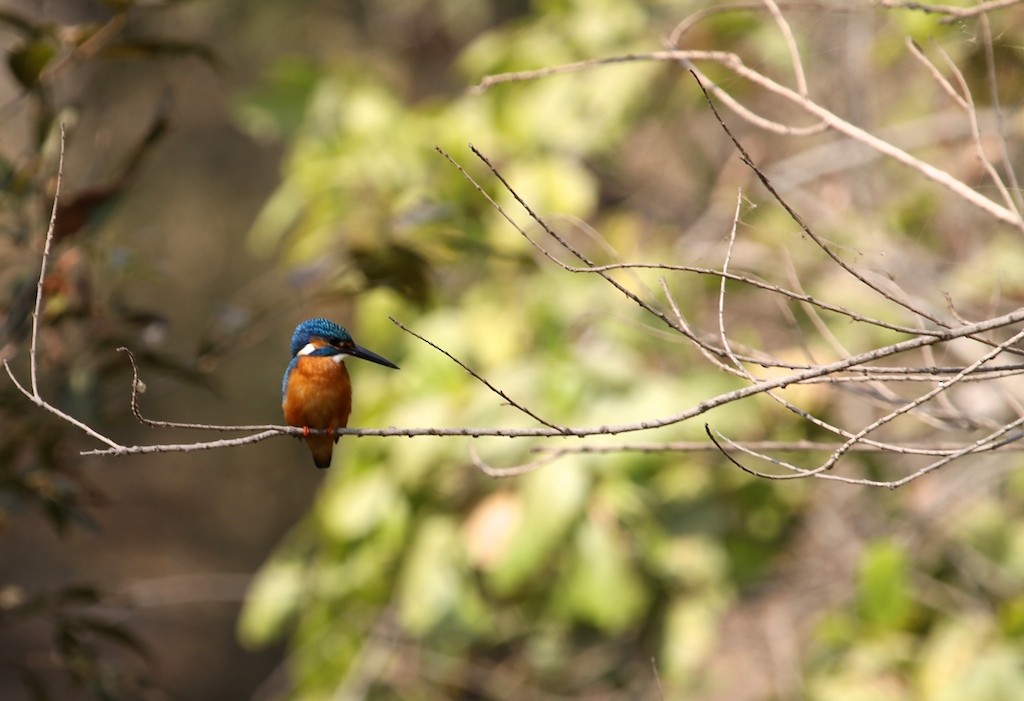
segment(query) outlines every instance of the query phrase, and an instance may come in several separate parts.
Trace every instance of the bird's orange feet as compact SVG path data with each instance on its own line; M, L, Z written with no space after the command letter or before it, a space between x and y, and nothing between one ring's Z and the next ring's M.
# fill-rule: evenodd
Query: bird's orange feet
M308 437L311 435L311 431L310 427L306 426L303 426L303 433L304 437Z

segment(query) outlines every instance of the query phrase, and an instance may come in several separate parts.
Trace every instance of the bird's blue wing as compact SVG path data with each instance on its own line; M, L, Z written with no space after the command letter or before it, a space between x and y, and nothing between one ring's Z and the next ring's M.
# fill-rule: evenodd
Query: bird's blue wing
M298 356L292 358L285 371L282 382L282 401L283 403L287 393L287 388L290 375L297 365L298 360Z

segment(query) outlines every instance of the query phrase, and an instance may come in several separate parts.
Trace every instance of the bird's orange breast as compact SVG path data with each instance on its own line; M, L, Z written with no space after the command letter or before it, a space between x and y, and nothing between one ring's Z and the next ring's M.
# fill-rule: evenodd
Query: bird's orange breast
M332 429L346 427L351 410L351 385L348 373L343 362L336 362L327 357L317 356L303 356L298 359L288 378L284 399L282 404L286 421L289 425L319 429Z

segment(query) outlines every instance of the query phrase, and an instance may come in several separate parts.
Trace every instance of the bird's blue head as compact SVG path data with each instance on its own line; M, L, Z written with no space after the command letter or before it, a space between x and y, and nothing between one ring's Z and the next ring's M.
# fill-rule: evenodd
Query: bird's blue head
M328 357L349 356L368 360L391 368L398 369L397 365L377 354L356 344L347 330L334 322L324 318L312 318L300 323L293 332L291 342L291 354L293 358L303 355L324 356Z
M308 345L312 343L314 338L322 341L322 345L332 346L341 344L345 342L352 342L351 336L347 330L334 322L324 318L312 318L302 322L294 329L291 340L291 355L295 356Z

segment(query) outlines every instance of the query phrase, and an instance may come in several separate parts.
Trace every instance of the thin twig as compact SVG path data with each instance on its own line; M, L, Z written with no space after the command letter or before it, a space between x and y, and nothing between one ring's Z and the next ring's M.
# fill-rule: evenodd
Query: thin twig
M60 125L60 146L54 196L48 226L44 240L39 276L37 282L37 290L35 302L32 314L32 322L30 352L30 378L33 397L39 398L37 362L37 344L43 297L43 291L46 274L55 227L63 175L66 133L63 121Z
M1017 201L1010 193L1001 176L985 152L977 112L971 91L962 73L946 52L941 47L937 47L955 77L963 95L964 109L967 116L977 157L980 162L999 192L1007 209L1017 211ZM1018 228L1024 232L1024 219L1021 219Z
M708 93L700 82L699 78L694 74L707 102L720 126L735 146L744 164L752 170L766 189L785 210L790 217L815 244L842 269L867 287L881 296L903 307L913 313L941 326L947 326L944 321L883 289L849 264L833 251L832 247L818 236L795 210L781 197L765 174L755 163L747 151L722 118Z
M933 79L946 94L963 109L968 109L968 103L961 94L956 91L952 85L931 61L927 57L919 45L912 38L908 37L905 41L906 46L911 55L923 65Z
M492 392L500 397L511 406L543 425L560 432L565 433L565 428L542 418L524 405L514 400L502 390L494 385L448 351L414 331L392 317L388 317L390 321L402 330L441 353L468 373L476 380L484 385Z
M998 346L954 377L939 383L934 388L886 415L872 422L850 437L844 444L840 446L820 465L812 469L805 469L750 450L730 439L724 438L731 446L739 449L746 453L790 470L790 474L781 474L770 477L777 480L798 479L818 476L832 469L841 458L870 433L908 412L958 383L960 379L1003 351L1007 347L1024 338L1024 331L1020 331L1002 344ZM933 463L923 474L946 464L957 457L984 449L996 438L1003 435L1020 423L1024 423L1024 417L1005 426L1001 427L984 438ZM765 476L765 474L747 467L731 456L719 443L714 435L722 436L717 432L713 432L708 424L704 424L706 432L730 461L748 473Z
M554 457L576 454L597 454L638 453L647 454L715 452L719 450L714 444L703 440L627 443L617 443L606 445L585 444L559 447L538 446L532 449L537 453ZM850 452L871 453L894 453L902 455L947 456L956 454L963 449L964 443L946 442L923 442L899 444L895 448L860 442L850 448ZM791 441L773 440L744 441L742 445L753 451L764 452L782 452L801 453L816 452L833 453L841 444L837 442L816 441L804 439ZM1008 452L1024 452L1024 443L1000 445L998 449Z
M926 13L941 14L949 15L942 23L950 23L957 20L970 18L996 10L1004 9L1020 3L1024 0L991 0L969 7L959 7L947 5L937 5L925 3L897 0L874 0L878 5L885 8L918 11Z
M471 464L486 475L496 478L506 478L520 476L534 471L551 464L562 457L561 453L541 457L535 460L510 467L502 468L495 467L484 461L480 456L474 444L470 443L469 448Z
M61 122L58 165L54 199L42 250L39 274L36 290L36 296L33 310L30 347L30 380L31 390L24 387L17 379L7 359L3 359L3 365L11 381L20 392L36 405L53 414L113 449L122 449L121 445L47 402L40 394L38 382L38 340L45 280L56 223L56 214L58 209L63 172L66 136L65 127Z
M1001 151L1002 161L1011 192L1014 198L1018 212L1024 211L1024 200L1014 166L1008 142L1005 121L998 91L994 50L994 45L990 23L987 14L980 14L979 25L981 29L986 62L986 74L988 85L988 94L991 104L991 110L995 117L996 126L995 130Z
M593 69L603 66L623 63L656 61L681 63L685 66L694 61L709 61L720 64L732 72L783 98L826 124L833 129L910 168L952 192L962 199L998 220L1015 228L1019 227L1019 215L988 198L946 172L913 156L892 144L841 118L824 107L745 65L739 55L732 52L689 50L668 50L643 53L632 53L564 64L533 70L497 74L485 77L474 89L481 92L501 83L530 80ZM691 69L703 86L718 93L718 87L700 72Z
M109 451L117 451L126 448L54 406L41 397L34 394L18 381L7 361L4 361L4 367L11 381L20 392L34 404L79 429L88 435L109 446Z
M808 85L797 43L789 24L783 15L778 4L773 0L763 0L768 11L779 30L789 53L793 69L797 92L804 97L808 97Z

